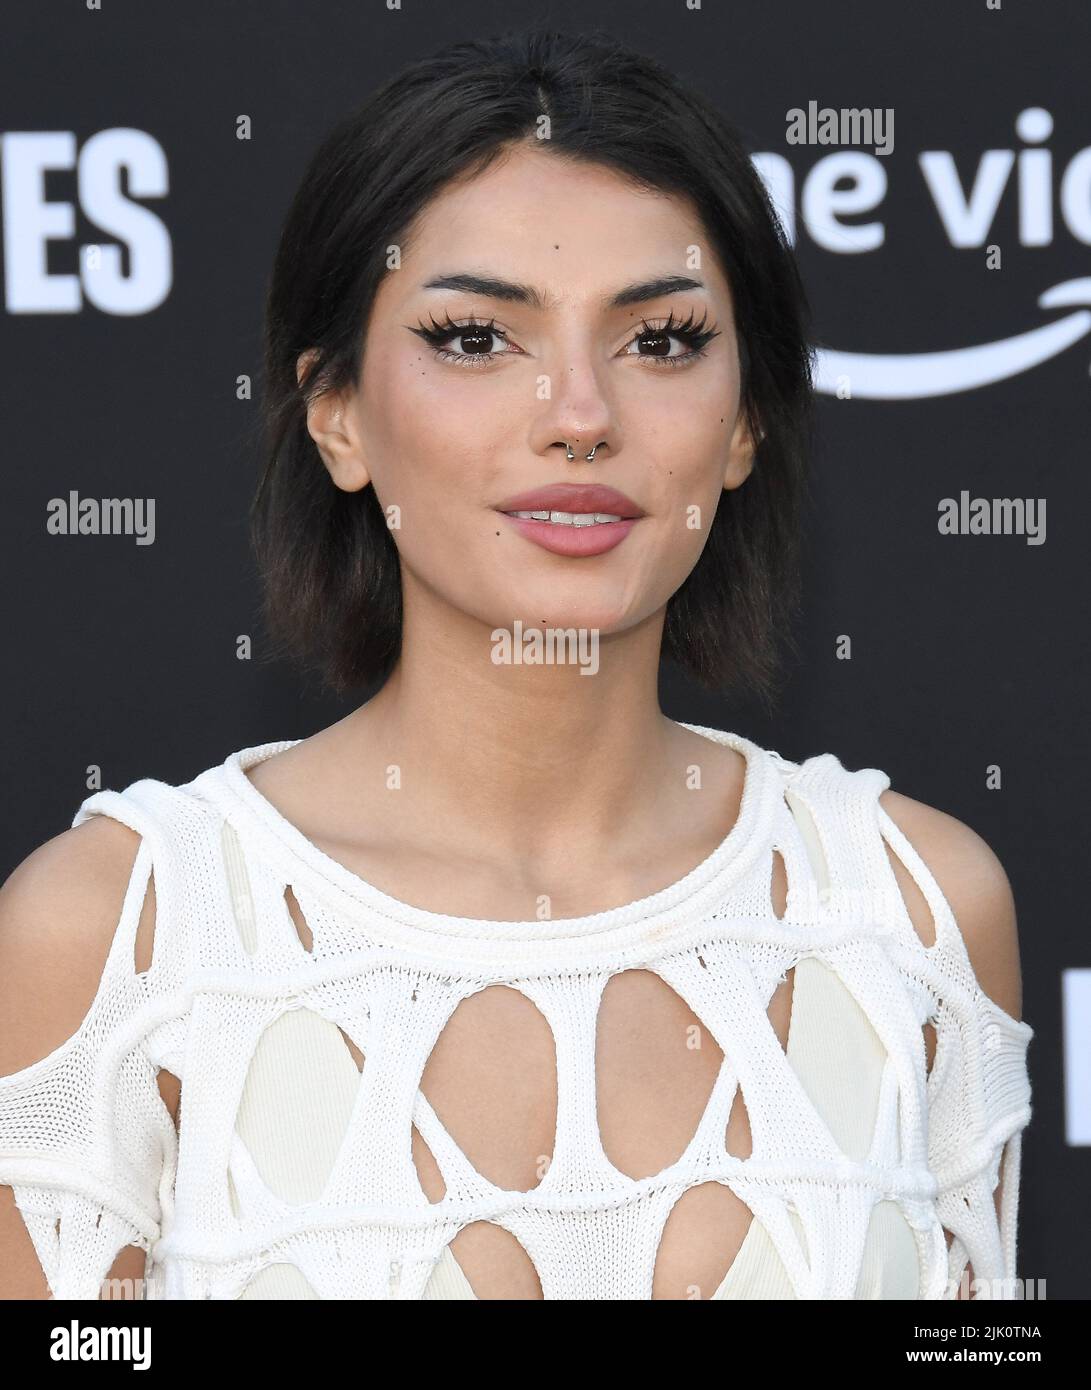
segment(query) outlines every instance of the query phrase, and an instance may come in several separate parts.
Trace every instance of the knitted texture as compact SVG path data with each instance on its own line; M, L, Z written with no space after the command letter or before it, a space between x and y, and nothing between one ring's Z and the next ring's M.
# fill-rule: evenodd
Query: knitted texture
M1033 1028L1007 1014L979 988L954 915L929 870L877 801L890 779L874 767L849 772L830 752L795 763L738 735L691 724L682 726L743 753L748 767L738 821L717 849L684 878L645 899L586 917L513 923L445 916L393 899L320 852L257 791L244 769L293 745L294 739L241 750L181 787L147 778L85 799L72 824L103 813L143 837L98 992L79 1031L44 1059L0 1079L0 1183L10 1184L55 1298L93 1299L123 1244L147 1249L147 1298L243 1298L276 1272L278 1297L392 1299L442 1298L430 1276L450 1263L449 1242L472 1221L493 1221L518 1238L548 1299L649 1299L663 1225L682 1194L699 1183L723 1182L748 1206L798 1298L858 1298L871 1220L879 1204L894 1203L916 1243L921 1299L949 1298L968 1260L995 1297L1014 1297L1021 1133L1032 1115L1026 1055ZM426 1061L459 1002L494 984L521 990L544 1015L557 1047L556 1141L545 1177L530 1191L503 1190L475 1171L419 1088ZM723 1051L723 1064L701 1120L680 1159L649 1178L629 1178L604 1153L596 1117L595 1041L599 1002L608 979L625 970L652 970L686 1002ZM785 972L808 958L820 962L856 1001L886 1051L874 1134L867 1154L844 1152L793 1070L765 1012ZM327 1157L320 1183L296 1181L257 1151L256 1138L276 1097L255 1065L273 1033L297 1055L314 1061L331 1096L313 1142ZM935 944L922 943L896 884L886 844L912 875L932 911ZM135 974L133 949L143 900L154 871L156 926L151 967ZM426 1199L411 1156L413 1125L434 1157L447 1189L439 1202ZM740 1087L753 1136L748 1158L727 1152L724 1131ZM160 1067L182 1078L182 1124L177 1132L155 1084ZM788 907L778 918L770 894L774 852L784 858ZM285 901L289 888L313 936L306 950ZM936 1027L936 1061L927 1072L921 1027ZM992 1197L1005 1159L1001 1216ZM367 1058L360 1074L343 1038Z

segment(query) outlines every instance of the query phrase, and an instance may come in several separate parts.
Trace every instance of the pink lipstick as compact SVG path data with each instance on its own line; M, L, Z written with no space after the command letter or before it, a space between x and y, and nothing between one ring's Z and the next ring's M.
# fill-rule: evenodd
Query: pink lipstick
M502 514L530 540L554 553L572 557L599 555L617 546L646 513L622 492L600 484L557 483L515 495L498 504L495 509Z

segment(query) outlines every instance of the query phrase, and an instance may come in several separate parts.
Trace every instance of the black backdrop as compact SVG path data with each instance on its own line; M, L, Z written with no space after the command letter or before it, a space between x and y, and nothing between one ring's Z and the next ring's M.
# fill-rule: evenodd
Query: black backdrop
M796 243L824 348L884 357L998 344L1064 320L1071 343L1036 365L1014 367L1020 344L1003 349L991 384L936 394L953 365L908 399L822 396L799 663L775 717L703 696L664 673L663 706L674 717L736 729L794 759L832 749L848 767L882 766L896 789L967 821L992 844L1011 876L1019 909L1035 1112L1024 1146L1019 1272L1054 1297L1087 1297L1091 1115L1091 966L1083 872L1075 857L1088 745L1080 712L1086 708L1088 433L1091 280L1043 308L1043 292L1091 274L1091 11L1084 0L890 2L650 0L557 3L343 0L198 2L6 0L1 21L4 457L0 530L5 647L1 872L70 823L93 767L116 789L143 775L183 782L239 746L308 734L348 710L287 669L235 656L240 633L262 646L245 520L258 462L247 441L256 401L239 397L239 379L258 381L262 298L283 210L318 137L394 68L447 40L546 18L572 29L602 24L686 76L733 118L753 153L779 157L797 185L839 148L787 143L786 111L807 105L893 109L894 151L869 163L887 175L882 201L831 237L813 237L799 218ZM923 173L922 152L948 152L967 195L986 151L1047 151L1052 163L1016 160L973 245L957 245ZM82 497L155 498L155 537L48 534L47 504L75 490ZM936 508L965 489L971 497L1047 499L1045 543L1018 534L940 535ZM121 186L145 220L117 225L95 195L130 158ZM878 221L881 244L853 251L848 228ZM122 247L117 271L92 259L92 247ZM251 138L237 139L239 116L251 118ZM838 658L840 637L851 637L851 660Z

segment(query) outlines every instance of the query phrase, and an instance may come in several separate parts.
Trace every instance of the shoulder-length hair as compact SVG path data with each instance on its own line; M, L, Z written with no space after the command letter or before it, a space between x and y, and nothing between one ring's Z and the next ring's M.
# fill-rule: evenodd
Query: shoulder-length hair
M812 352L807 331L809 308L791 247L761 179L732 127L713 106L663 67L598 30L578 35L539 29L453 44L399 72L329 133L311 159L285 218L267 294L262 412L264 470L250 514L274 654L296 656L337 692L385 682L401 651L402 609L399 556L372 486L351 494L334 486L306 429L307 403L319 393L358 381L366 327L391 247L450 179L483 171L512 141L533 140L544 114L550 135L537 146L619 171L640 187L682 196L696 207L732 290L742 377L741 408L760 438L752 473L740 488L723 491L699 561L667 604L662 653L708 690L747 688L769 705L779 679L781 641L796 649L790 625L799 602L799 516L813 434ZM311 370L297 383L297 358L312 349Z

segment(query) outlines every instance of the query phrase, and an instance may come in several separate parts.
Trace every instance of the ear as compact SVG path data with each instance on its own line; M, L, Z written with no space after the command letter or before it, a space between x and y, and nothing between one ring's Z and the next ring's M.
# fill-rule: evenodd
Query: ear
M349 492L362 490L371 480L364 460L362 445L349 402L341 392L327 391L316 396L307 406L307 429L335 486ZM297 358L297 384L302 384L318 354L316 349L308 349Z
M725 470L723 486L724 490L736 489L746 480L753 468L757 446L764 437L764 431L758 431L756 440L754 428L743 409L739 411L728 453L728 461Z

